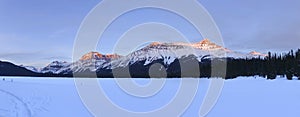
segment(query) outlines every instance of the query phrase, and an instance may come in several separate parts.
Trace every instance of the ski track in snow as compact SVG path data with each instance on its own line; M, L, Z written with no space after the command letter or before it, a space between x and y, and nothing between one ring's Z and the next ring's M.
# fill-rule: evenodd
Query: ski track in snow
M50 100L51 102L51 97L42 95L44 96L39 95L39 91L38 89L34 89L25 97L21 97L14 93L9 91L10 89L5 89L7 88L2 89L2 87L0 87L0 117L33 117L37 116L36 114L40 112L48 112L48 109L45 107L49 106ZM8 79L5 81L1 81L5 84L2 85L8 85L7 87L11 87L9 85L13 85L24 84L24 82L20 81L16 82L12 80L14 79ZM40 83L29 83L27 82L28 85L32 84L36 84L43 85Z
M0 103L0 117L32 117L31 111L28 106L21 98L15 95L14 94L4 90L0 89L0 94L1 98ZM8 105L13 105L12 107L6 106ZM4 104L2 103L10 103L8 104ZM4 100L3 100L4 98L8 98Z

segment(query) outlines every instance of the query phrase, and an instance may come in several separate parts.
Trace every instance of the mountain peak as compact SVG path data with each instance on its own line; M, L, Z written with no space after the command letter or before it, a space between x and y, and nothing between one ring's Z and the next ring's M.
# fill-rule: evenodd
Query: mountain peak
M248 53L252 55L265 57L269 55L265 54L255 51L251 51L253 52Z
M50 66L62 66L66 64L68 64L68 62L64 61L54 61L49 64L47 65Z
M54 61L49 64L55 64L64 63L68 63L65 61Z
M82 56L80 60L90 60L97 59L95 60L102 59L110 59L119 58L120 56L121 55L113 54L106 54L108 55L101 54L97 52L92 52L94 51L90 52Z
M152 46L156 46L162 44L159 42L153 42L149 45Z
M208 44L212 43L209 39L205 39L201 41L198 43L204 44Z
M102 54L101 54L97 52L92 52L94 51L90 52L82 56L80 60L87 60L94 59L98 59L102 57Z
M200 49L205 50L220 50L231 51L227 49L226 48L216 44L212 42L208 39L205 39L197 43L194 43L193 46Z

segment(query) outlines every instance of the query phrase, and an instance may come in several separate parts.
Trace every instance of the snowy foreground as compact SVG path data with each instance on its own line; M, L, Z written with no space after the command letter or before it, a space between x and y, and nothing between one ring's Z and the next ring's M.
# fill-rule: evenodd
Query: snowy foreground
M85 107L78 94L75 86L74 79L48 78L31 78L9 77L0 77L0 117L88 117L92 115ZM267 80L262 78L248 77L240 77L236 79L225 81L224 87L221 95L217 103L212 110L207 116L212 117L278 117L298 117L300 114L300 81L296 80L290 81L280 78L276 80ZM178 86L180 86L180 79L168 79L165 83L164 87L155 95L146 99L147 98L137 98L127 94L122 90L118 86L113 79L100 79L99 82L108 97L118 106L134 112L145 112L158 109L168 103L176 93ZM183 113L182 117L194 117L198 116L199 109L208 86L210 80L206 79L200 79L198 91L190 107ZM135 82L142 86L146 86L150 80L146 79L136 79ZM83 86L86 84L81 84L79 85ZM183 79L186 80L193 80L191 79Z

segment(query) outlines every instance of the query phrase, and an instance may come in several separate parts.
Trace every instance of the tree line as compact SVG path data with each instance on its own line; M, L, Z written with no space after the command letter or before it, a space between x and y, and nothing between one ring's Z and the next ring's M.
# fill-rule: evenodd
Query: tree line
M280 54L268 52L268 56L266 57L260 58L262 57L247 59L249 58L243 59L227 59L227 64L226 77L224 78L234 78L238 76L251 76L258 75L264 77L268 79L276 79L277 74L278 75L285 76L288 80L292 80L292 76L298 77L299 81L300 79L300 49L299 49L295 52L292 50L287 53L283 54Z

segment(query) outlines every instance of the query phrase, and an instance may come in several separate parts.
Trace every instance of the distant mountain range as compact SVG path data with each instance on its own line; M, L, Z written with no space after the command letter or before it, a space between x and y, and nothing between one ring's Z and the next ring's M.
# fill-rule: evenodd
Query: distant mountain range
M23 76L62 76L71 77L75 73L83 73L87 74L89 73L96 72L98 77L113 77L112 70L122 68L129 67L134 70L131 70L132 74L140 74L137 76L143 76L142 72L138 73L134 73L136 68L136 72L142 69L149 70L150 65L155 63L159 63L167 69L171 69L169 67L175 64L180 59L194 59L200 62L207 59L222 58L231 58L235 59L240 58L249 58L266 57L267 55L255 51L248 53L236 52L223 47L214 43L207 39L205 39L197 43L166 43L154 42L145 47L135 51L125 56L114 54L109 54L105 55L97 52L90 52L82 56L79 60L74 62L58 61L53 61L48 65L42 68L38 68L31 66L18 66L11 63L5 62L0 62L0 75L5 76L5 75L12 76L10 75ZM173 66L172 70L177 69ZM134 66L138 65L138 67Z

